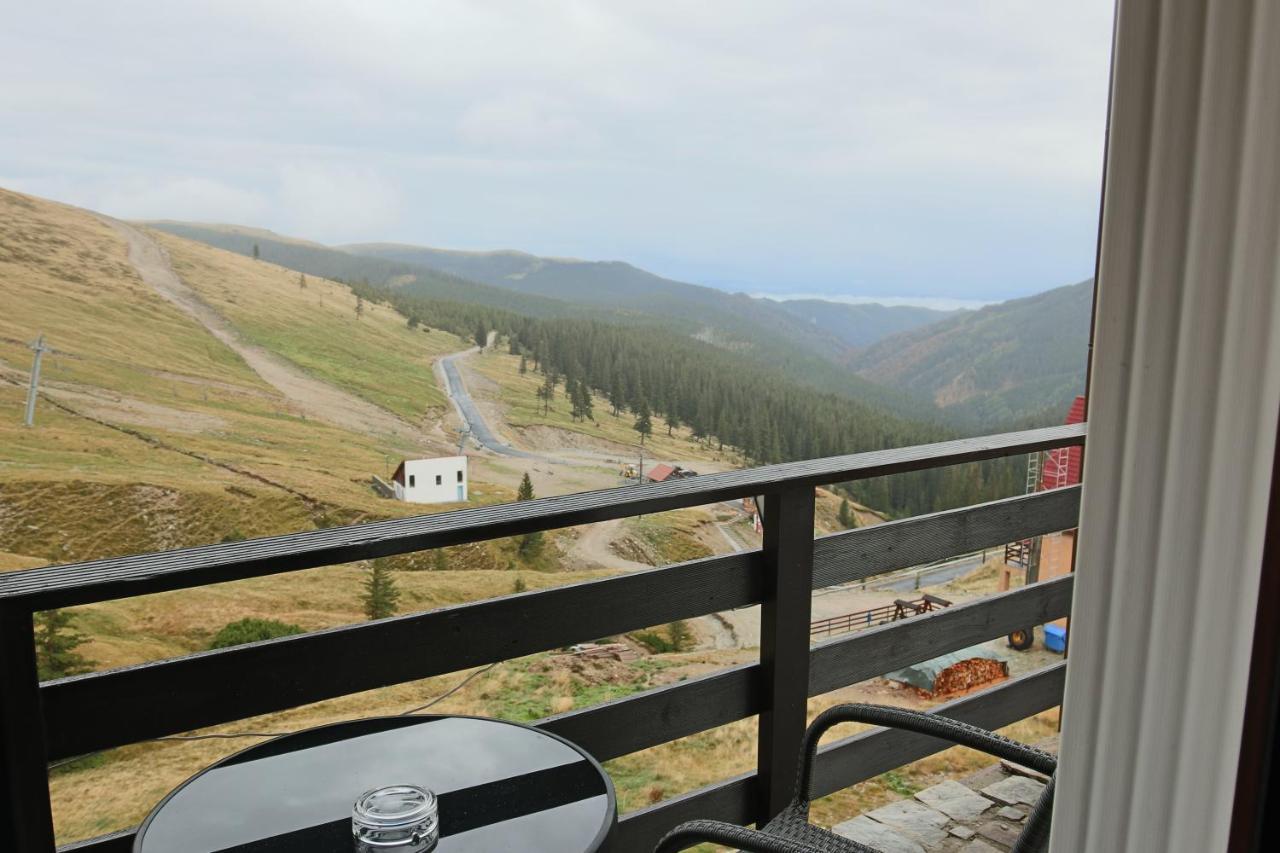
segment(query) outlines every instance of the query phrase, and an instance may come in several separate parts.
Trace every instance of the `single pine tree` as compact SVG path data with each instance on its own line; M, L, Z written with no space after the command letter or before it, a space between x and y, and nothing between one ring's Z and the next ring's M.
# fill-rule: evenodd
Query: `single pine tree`
M535 495L532 483L528 473L525 472L518 487L517 497L517 501L526 501L534 499Z
M526 356L522 354L520 358L519 365L519 375L525 375L528 369L527 360Z
M856 526L856 520L852 513L850 504L848 499L844 498L841 502L839 510L839 520L842 526L847 529L852 528Z
M637 418L632 428L639 433L642 446L646 438L652 434L652 421L649 409L647 404L643 399L636 405Z
M375 559L364 582L364 593L362 600L366 617L371 620L382 619L394 615L400 595L390 569L384 560Z
M65 611L56 609L36 613L34 617L35 641L38 675L40 681L88 672L94 663L74 651L89 639L72 629L73 616Z
M548 371L545 376L544 382L537 392L538 397L543 401L543 412L544 416L548 414L551 402L555 396L557 378L554 372Z
M540 530L520 536L518 544L518 552L521 558L527 560L533 560L541 554L543 543L543 534ZM535 496L532 482L527 472L523 476L517 491L517 501L524 501L533 500Z

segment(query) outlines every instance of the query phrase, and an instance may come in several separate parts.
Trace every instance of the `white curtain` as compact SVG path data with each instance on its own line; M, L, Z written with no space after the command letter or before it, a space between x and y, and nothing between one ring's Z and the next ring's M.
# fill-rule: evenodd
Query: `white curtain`
M1233 797L1280 391L1280 0L1122 0L1118 4L1089 430L1053 845L1054 851L1225 851Z

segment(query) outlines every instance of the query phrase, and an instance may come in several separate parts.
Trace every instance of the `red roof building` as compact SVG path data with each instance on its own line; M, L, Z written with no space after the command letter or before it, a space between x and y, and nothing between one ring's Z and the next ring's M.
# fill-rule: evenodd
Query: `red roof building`
M662 482L668 479L678 470L672 466L664 464L660 464L655 466L646 474L646 478L651 482Z

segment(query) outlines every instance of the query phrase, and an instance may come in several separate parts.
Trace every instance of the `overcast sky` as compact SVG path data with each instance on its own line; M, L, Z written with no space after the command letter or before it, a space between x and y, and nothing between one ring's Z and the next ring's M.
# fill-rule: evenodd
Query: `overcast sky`
M49 2L15 3L0 29L0 185L133 218L173 218L250 224L331 243L390 240L454 248L516 248L547 255L626 260L675 278L750 292L963 300L1000 300L1083 279L1092 273L1105 118L1111 4L1102 0L875 0L871 2L568 1L254 2Z

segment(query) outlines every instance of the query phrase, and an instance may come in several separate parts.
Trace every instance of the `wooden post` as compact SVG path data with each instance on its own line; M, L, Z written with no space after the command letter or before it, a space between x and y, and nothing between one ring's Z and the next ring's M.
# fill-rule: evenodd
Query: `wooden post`
M794 795L807 710L814 543L814 490L810 487L792 488L768 495L764 516L763 551L765 568L763 602L760 616L762 684L764 693L758 731L758 786L757 825L764 825L790 802Z
M0 607L0 850L28 853L52 852L55 848L49 794L45 745L36 663L32 614L24 608L9 605Z

